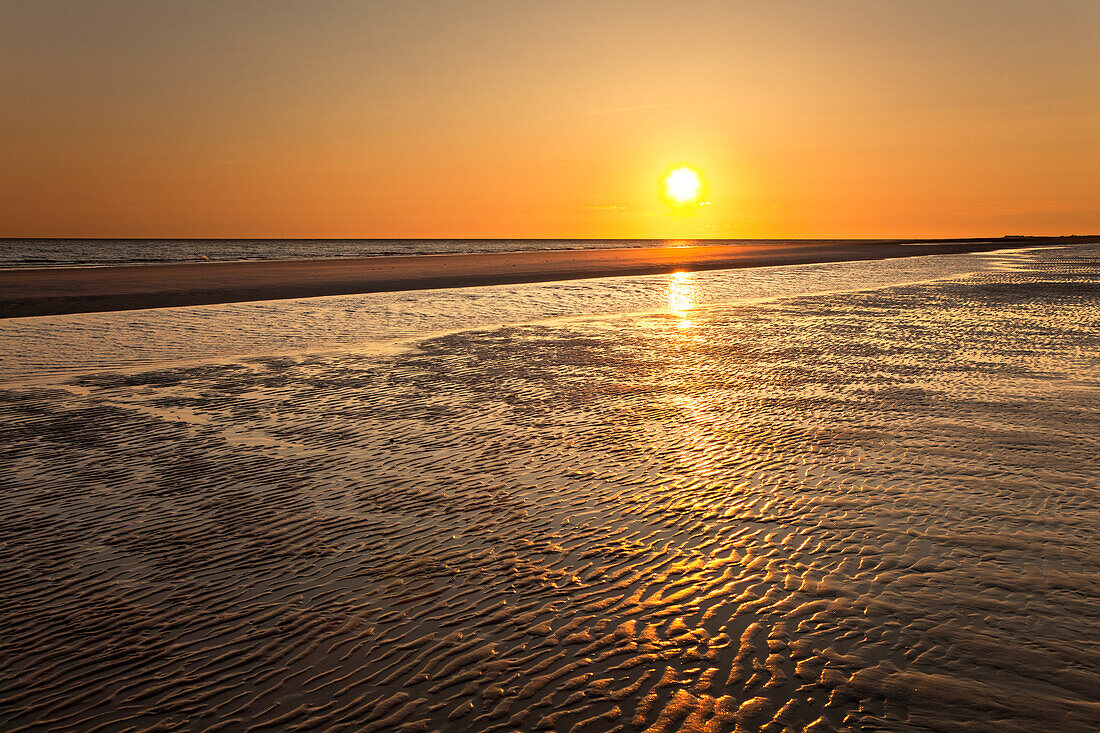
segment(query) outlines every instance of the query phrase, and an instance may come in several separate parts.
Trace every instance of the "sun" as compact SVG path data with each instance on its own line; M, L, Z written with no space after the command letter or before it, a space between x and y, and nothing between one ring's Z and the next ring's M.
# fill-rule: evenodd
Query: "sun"
M701 199L703 190L703 182L698 172L690 167L683 166L672 170L663 178L663 189L665 198L671 203L678 205L696 204Z

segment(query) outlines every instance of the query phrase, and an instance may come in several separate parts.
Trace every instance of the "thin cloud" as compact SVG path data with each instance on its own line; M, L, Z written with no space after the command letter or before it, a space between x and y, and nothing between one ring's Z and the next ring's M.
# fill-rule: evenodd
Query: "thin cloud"
M257 163L241 161L224 161L202 160L132 160L125 163L132 165L171 166L242 166L257 165Z
M662 103L660 104L654 104L634 106L607 108L592 110L580 111L576 114L583 115L595 115L612 114L635 111L670 107L671 103Z

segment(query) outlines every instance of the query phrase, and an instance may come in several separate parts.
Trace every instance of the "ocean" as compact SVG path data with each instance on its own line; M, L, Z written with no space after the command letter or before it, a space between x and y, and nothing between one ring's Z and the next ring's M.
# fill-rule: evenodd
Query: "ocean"
M691 307L886 285L958 275L1004 266L1025 255L1016 250L1001 254L971 254L684 273L678 275L633 276L525 284L365 294L0 320L0 381L46 378L61 374L210 359L238 355L272 355L351 348L391 349L409 345L425 335L488 326L566 318L666 310L677 292L691 292Z
M0 556L0 716L7 730L489 730L1090 732L1100 726L1100 246L1089 245L963 255L18 319L0 322L0 463L3 467Z
M521 251L633 248L702 243L734 243L761 244L791 242L796 240L534 239L187 239L0 239L0 268L132 265L206 261L290 260L380 256L510 252Z
M10 239L0 239L0 268L142 265L180 262L290 260L410 255L489 253L556 250L643 248L705 244L741 244L750 245L876 241L894 240L840 240L742 239L680 240L658 239Z

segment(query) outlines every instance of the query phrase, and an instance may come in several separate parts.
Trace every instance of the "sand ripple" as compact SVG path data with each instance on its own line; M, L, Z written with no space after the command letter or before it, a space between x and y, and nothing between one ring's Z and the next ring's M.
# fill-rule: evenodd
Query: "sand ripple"
M521 326L434 338L408 354L253 359L218 365L83 377L62 385L13 387L0 392L0 719L4 730L124 730L996 731L1093 731L1100 727L1100 470L1100 258L1095 247L1038 253L1028 267L937 284L694 310L548 326Z

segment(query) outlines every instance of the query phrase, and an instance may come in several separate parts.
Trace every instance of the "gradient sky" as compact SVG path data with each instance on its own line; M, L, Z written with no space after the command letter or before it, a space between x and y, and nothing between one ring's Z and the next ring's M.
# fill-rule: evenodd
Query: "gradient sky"
M843 237L1098 233L1100 223L1100 1L945 0L819 2L381 1L369 2L0 0L0 236L195 237ZM658 195L661 174L682 163L698 168L706 180L708 205L673 213Z

